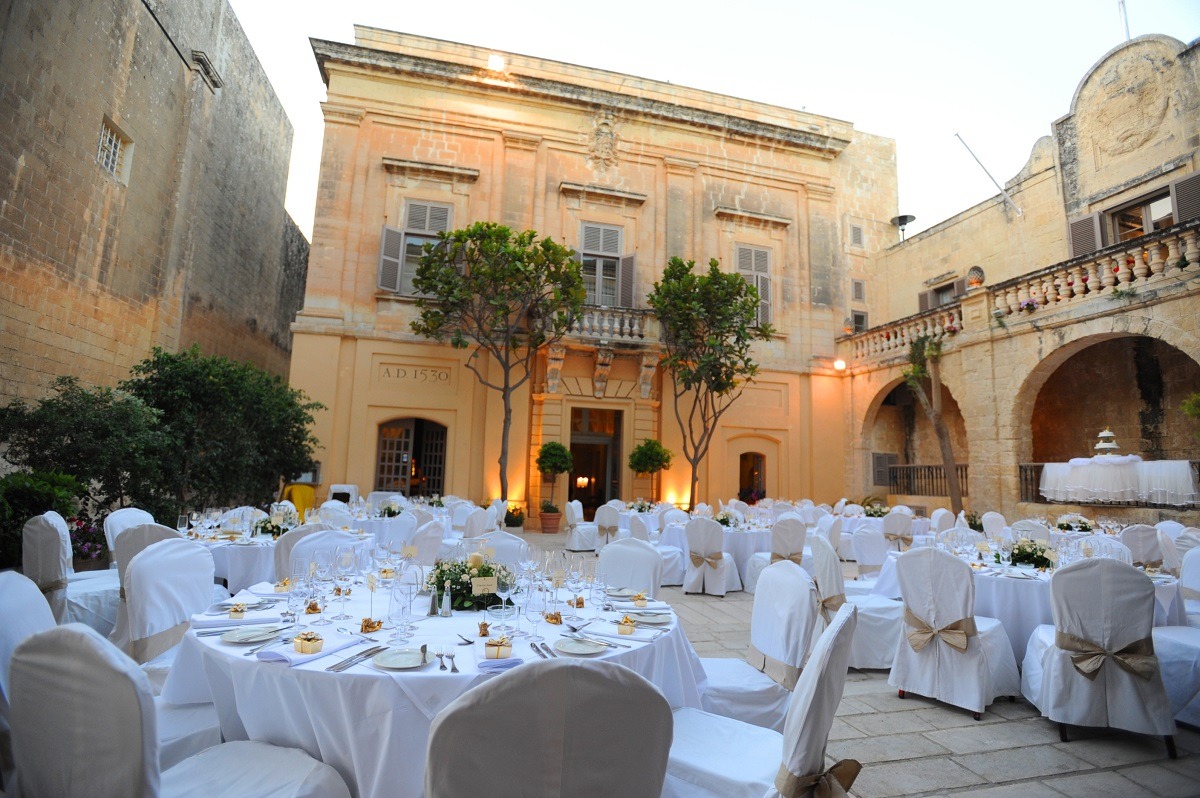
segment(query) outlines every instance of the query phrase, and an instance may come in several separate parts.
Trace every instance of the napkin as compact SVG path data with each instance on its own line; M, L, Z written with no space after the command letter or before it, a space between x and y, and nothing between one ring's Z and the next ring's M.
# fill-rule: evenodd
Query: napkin
M243 591L243 593L250 593L254 597L278 597L286 599L287 593L277 593L275 590L275 582L263 582L252 585Z
M644 610L667 610L671 609L670 605L665 602L654 600L648 600L645 607L636 607L633 602L628 600L612 600L611 603L615 610L624 612Z
M320 633L325 642L320 652L309 654L300 654L291 643L278 645L259 651L256 655L257 659L264 662L283 663L293 667L343 649L362 642L358 636L329 631Z
M477 663L477 668L480 672L490 674L501 673L523 663L524 659L516 657L508 657L510 658L487 660L482 660Z
M282 620L279 603L264 609L247 611L242 619L229 619L227 609L235 603L258 604L261 598L246 590L242 590L235 596L211 607L204 613L193 615L190 620L192 629L278 623Z
M590 626L581 630L580 635L603 638L609 638L620 641L650 642L659 636L659 631L647 628L635 628L632 634L626 635L619 634L616 630L616 625L607 628L612 628L612 632L598 630L594 627Z

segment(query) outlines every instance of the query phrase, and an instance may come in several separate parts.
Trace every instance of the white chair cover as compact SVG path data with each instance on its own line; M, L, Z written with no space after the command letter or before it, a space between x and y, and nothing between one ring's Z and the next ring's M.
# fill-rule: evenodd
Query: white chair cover
M337 507L325 507L323 506L320 511L320 522L334 528L353 528L355 525L355 520L352 514L347 510L341 509Z
M850 503L844 506L841 515L845 517L858 517L864 515L864 509L861 505Z
M345 512L349 512L349 503L336 499L330 498L323 502L320 507L321 511L328 510L336 510Z
M743 518L751 511L749 506L746 502L735 499L729 502L728 508L740 514Z
M1185 604L1188 626L1200 628L1200 545L1188 551L1182 558L1182 565L1180 571L1180 592Z
M1164 532L1173 540L1179 536L1186 528L1182 523L1174 520L1163 520L1154 525L1157 529Z
M469 508L463 523L464 537L471 538L480 537L495 527L488 525L488 512L484 508L475 508Z
M15 795L13 777L14 773L9 715L10 696L9 675L12 654L23 641L33 635L56 626L56 621L50 607L35 583L15 571L2 571L0 575L0 782L9 794Z
M889 550L903 551L911 547L911 541L913 516L894 512L885 516L881 522L881 531Z
M1162 677L1171 711L1177 722L1200 726L1200 630L1191 626L1155 627L1152 633L1155 654L1158 658Z
M930 517L931 525L931 531L934 535L953 526L955 518L954 514L950 510L943 508L937 508L932 513Z
M1016 539L1024 538L1049 542L1051 538L1051 534L1049 528L1039 521L1028 519L1024 519L1013 523L1010 530L1010 538Z
M497 509L494 504L485 509L485 514L486 520L485 529L490 530L497 529ZM503 520L503 514L499 517Z
M1157 532L1160 550L1162 554L1162 569L1168 573L1178 575L1182 565L1182 559L1173 539L1164 529L1158 529Z
M1001 513L990 511L984 513L981 519L984 534L991 539L996 539L1002 536L1003 531L1007 523L1005 518Z
M933 698L980 714L999 695L1015 696L1020 689L1020 680L1012 647L1004 629L997 620L974 615L974 579L969 565L952 555L929 547L910 550L897 559L896 572L906 610L936 632L920 651L915 651L906 634L898 642L889 679L891 685L901 690ZM947 627L972 618L978 634L966 636L966 650L962 651L948 643ZM908 622L906 632L915 631L915 625Z
M854 554L860 576L877 576L891 548L882 531L861 527L853 533L852 543Z
M469 515L476 509L472 503L464 501L460 501L451 506L447 505L447 509L450 514L452 530L465 532L466 522Z
M816 589L811 578L798 564L785 560L775 563L763 571L752 609L750 647L744 660L728 658L702 658L707 684L702 700L706 711L781 732L791 693L797 683L812 640L817 614Z
M214 567L212 554L201 544L177 537L153 543L134 556L128 565L126 594L129 616L130 654L136 663L145 663L178 644L187 630L190 616L206 611L211 604Z
M712 513L712 509L710 505L701 501L694 506L693 510L696 515L711 517Z
M662 559L661 585L681 585L685 575L684 557L682 551L679 547L661 544L661 540L658 544L652 543L644 520L637 514L631 514L629 521L629 537L651 543Z
M847 606L841 610L828 631L818 641L790 699L783 734L691 708L677 709L666 782L662 794L666 798L782 798L777 785L783 782L787 796L811 796L812 789L787 789L786 780L826 773L825 749L836 710L842 696L846 673L849 642L855 632L855 610Z
M235 526L239 529L247 523L254 523L269 516L266 512L252 506L240 506L228 510L219 517L219 524L222 526Z
M771 512L773 517L777 522L784 513L795 513L796 509L794 505L786 501L781 501L774 503L771 507Z
M294 798L348 798L349 792L338 773L301 752L260 743L240 742L214 746L160 774L160 749L156 708L144 675L128 658L88 627L71 623L31 637L17 649L12 662L14 750L24 795L69 798L115 798L125 796L188 798L215 795L234 797L290 796Z
M330 528L325 523L314 523L298 526L281 535L276 541L273 554L276 580L281 580L291 576L291 554L294 547L299 540L313 533Z
M790 560L803 567L807 565L811 568L811 563L805 563L804 552L807 529L803 521L797 514L789 512L776 520L772 527L771 548L770 552L756 552L748 559L743 587L749 593L755 593L758 580L762 572L771 564L780 560Z
M596 537L597 533L595 524L583 521L581 503L577 500L564 504L564 517L567 535L564 548L570 551L594 551L596 547Z
M382 507L387 505L394 500L394 497L399 496L402 501L396 502L402 506L407 505L407 499L393 491L371 491L367 496L367 502L368 506L373 513L378 513Z
M409 544L413 537L417 528L417 519L414 513L407 511L393 518L375 534L376 543L391 549L398 549ZM439 541L444 529L439 523Z
M483 683L460 696L435 717L430 729L424 791L426 798L457 798L491 792L480 787L480 779L497 786L496 792L540 798L563 796L657 796L661 792L672 728L670 707L658 689L635 672L610 662L560 659L530 662L502 676Z
M662 557L650 543L632 538L626 538L605 546L599 556L599 566L608 585L646 592L649 597L655 598L661 585L663 561Z
M103 527L109 550L114 551L115 541L118 535L129 527L149 523L155 523L152 514L138 508L129 507L116 510L105 517Z
M1171 735L1175 728L1157 660L1153 658L1152 634L1155 598L1154 584L1142 573L1124 563L1108 559L1081 560L1057 571L1051 579L1051 600L1055 626L1040 625L1031 636L1023 664L1022 693L1051 721L1072 725L1116 728L1148 734ZM1120 665L1127 660L1114 658L1113 653L1141 643L1142 647L1129 653L1150 655L1146 673L1140 676ZM1101 649L1098 671L1090 678L1077 670L1074 660L1084 649ZM1077 640L1063 639L1066 634Z
M414 562L422 566L433 566L437 559L439 551L443 541L444 527L439 521L430 521L415 532L409 545L416 548L417 552Z
M178 531L156 523L148 523L127 528L118 538L114 552L114 558L118 565L117 569L120 583L124 587L129 565L137 554L155 543L165 540L185 538Z
M327 529L317 531L302 537L294 544L291 550L287 568L290 575L290 565L292 560L310 561L317 550L329 550L332 554L338 546L351 545L357 549L370 544L370 538L364 539L351 532L338 529Z
M1162 555L1158 543L1157 530L1154 526L1143 524L1136 524L1125 528L1118 535L1119 540L1129 549L1134 565L1156 565L1162 561Z
M816 629L819 633L842 604L847 603L857 607L857 631L851 643L849 658L852 667L868 669L885 669L891 667L897 644L903 635L904 608L901 602L867 593L853 594L846 590L839 560L828 540L817 535L810 544L813 557L813 572L818 594L818 615Z
M891 507L888 513L902 513L910 517L910 518L915 517L915 513L908 505L898 504Z
M115 572L105 571L92 578L71 579L71 549L69 536L65 529L65 523L60 526L51 514L42 514L27 521L22 530L22 569L44 594L54 616L59 623L83 622L107 636L120 619L119 579Z
M620 511L626 508L625 502L620 499L615 498L606 502L605 506L607 506Z
M619 512L616 508L612 507L610 503L597 508L594 518L594 524L596 528L595 551L599 554L607 544L613 542L621 537L619 531Z
M1121 541L1105 534L1096 534L1081 538L1077 541L1082 549L1086 546L1090 546L1093 552L1092 557L1116 559L1129 564L1133 563L1132 553Z
M520 537L498 529L481 536L485 542L485 547L495 549L494 560L515 572L519 571L520 552L525 541Z
M414 505L410 509L416 520L416 528L420 528L430 521L435 519L434 514L419 506Z
M1186 557L1187 552L1194 548L1200 547L1200 529L1192 527L1188 527L1175 538L1175 545L1181 557Z
M344 500L346 504L353 504L359 497L359 490L357 484L349 484L343 483L341 484L331 484L329 490L329 496L332 498L340 494L346 494L348 498Z
M847 498L843 497L836 502L829 510L834 514L838 515L842 515L848 502ZM805 499L804 501L810 506L815 506L811 500Z
M690 519L688 513L682 510L673 508L665 513L662 519L663 523L659 528L664 528L666 524L686 524ZM697 507L697 515L704 515Z
M688 546L686 569L683 588L686 593L704 593L723 596L730 590L741 590L741 584L734 559L727 553L723 551L724 529L718 522L705 518L692 518L684 529Z

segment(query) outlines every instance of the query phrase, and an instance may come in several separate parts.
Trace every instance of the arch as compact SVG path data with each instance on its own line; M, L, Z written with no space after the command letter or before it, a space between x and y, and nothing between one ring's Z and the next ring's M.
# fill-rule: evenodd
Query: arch
M780 496L781 486L780 477L784 466L782 454L784 441L780 437L759 432L749 432L732 436L725 442L725 485L717 488L719 494L727 491L735 497L741 488L741 462L743 454L754 454L762 457L762 488L766 496Z
M445 492L448 427L440 422L416 416L390 418L377 424L373 489L377 491L393 491L407 495L438 495Z
M766 488L767 466L766 455L760 452L749 451L739 454L739 469L738 498L749 503L754 503L761 499L766 497Z
M1173 37L1160 34L1146 34L1121 43L1108 51L1087 70L1078 84L1072 96L1070 107L1070 115L1076 114L1081 93L1095 74L1118 53L1125 49L1152 43L1159 44L1169 49L1173 58L1186 49L1188 45Z

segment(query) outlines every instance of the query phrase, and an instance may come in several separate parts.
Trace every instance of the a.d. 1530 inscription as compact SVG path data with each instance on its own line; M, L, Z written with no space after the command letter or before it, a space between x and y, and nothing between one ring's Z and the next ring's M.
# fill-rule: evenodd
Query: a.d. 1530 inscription
M393 384L398 383L410 383L429 385L449 385L451 378L451 371L445 368L417 366L398 364L380 364L378 374L379 379Z

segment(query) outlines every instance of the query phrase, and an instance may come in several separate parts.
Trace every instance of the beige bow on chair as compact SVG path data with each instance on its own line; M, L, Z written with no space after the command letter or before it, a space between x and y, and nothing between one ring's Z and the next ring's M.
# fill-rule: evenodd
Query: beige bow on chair
M67 587L67 580L63 579L64 580L56 580L38 584L38 588L44 593L48 593L63 589Z
M910 548L913 541L913 536L911 532L885 532L884 537L890 542L901 541L905 549Z
M1055 645L1059 648L1071 652L1071 659L1075 670L1088 679L1093 681L1107 658L1113 658L1118 666L1140 678L1148 681L1159 669L1158 659L1154 654L1152 637L1148 637L1132 642L1116 652L1111 652L1090 641L1065 632L1056 630Z
M618 526L597 525L598 537L605 539L606 541L618 535Z
M924 620L914 614L910 609L905 607L905 622L911 629L907 634L907 639L914 651L919 652L931 642L935 636L940 638L953 648L961 652L967 651L968 638L978 634L974 617L963 618L939 629L934 629Z
M723 552L720 551L706 555L702 555L693 551L689 553L691 562L694 567L698 568L706 563L713 568L718 568L723 559Z
M800 798L809 794L808 790L812 788L812 798L847 798L848 792L863 767L857 760L841 760L822 773L802 776L798 776L787 770L785 766L781 766L775 780L775 786L783 798Z
M831 618L846 602L846 598L844 593L840 593L819 599L818 608L823 618L827 624L831 622Z
M793 562L798 565L803 565L803 552L795 552L785 555L772 551L770 557L771 564L781 561L786 560Z

